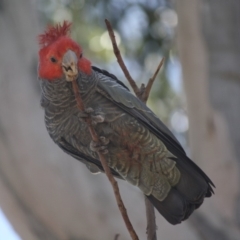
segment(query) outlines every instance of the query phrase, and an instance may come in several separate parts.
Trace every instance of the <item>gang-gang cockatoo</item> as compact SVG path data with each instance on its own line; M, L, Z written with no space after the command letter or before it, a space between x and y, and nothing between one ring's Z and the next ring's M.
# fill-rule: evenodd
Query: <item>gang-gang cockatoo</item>
M98 157L97 151L104 153L108 164L114 176L123 179L139 188L148 198L165 219L172 224L176 224L188 218L192 212L202 204L205 197L210 197L213 192L213 183L203 171L192 161L188 157L178 141L170 131L148 107L131 93L127 87L113 75L105 71L92 66L90 61L83 55L83 51L80 45L69 37L70 23L65 22L61 25L51 26L40 36L39 66L38 71L42 93L41 104L45 111L45 121L48 133L52 139L62 150L86 165L91 172L104 171ZM82 112L78 109L71 82L72 77L76 77L80 93L87 112ZM86 123L84 119L90 113L94 128L101 140L101 146L94 145Z

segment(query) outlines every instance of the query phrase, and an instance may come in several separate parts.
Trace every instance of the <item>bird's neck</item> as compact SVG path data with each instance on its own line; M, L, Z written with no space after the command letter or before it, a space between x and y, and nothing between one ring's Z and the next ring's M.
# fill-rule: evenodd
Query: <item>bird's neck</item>
M74 93L72 87L72 83L68 82L64 79L58 79L54 81L41 80L40 83L42 90L42 95L43 99L53 105L61 107L65 106L67 104L69 108L69 104L71 105L75 105L76 103ZM97 82L96 79L92 73L92 75L88 75L80 72L77 81L79 86L79 90L82 98L84 101L88 99L95 88ZM62 103L64 104L59 104Z

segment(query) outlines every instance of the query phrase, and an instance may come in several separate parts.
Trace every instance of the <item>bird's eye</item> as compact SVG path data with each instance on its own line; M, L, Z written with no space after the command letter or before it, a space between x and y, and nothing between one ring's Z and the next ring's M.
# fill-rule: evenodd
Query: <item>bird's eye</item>
M56 58L55 57L51 57L50 59L52 63L53 61L53 63L57 62Z
M82 58L83 54L84 53L80 53L80 58Z

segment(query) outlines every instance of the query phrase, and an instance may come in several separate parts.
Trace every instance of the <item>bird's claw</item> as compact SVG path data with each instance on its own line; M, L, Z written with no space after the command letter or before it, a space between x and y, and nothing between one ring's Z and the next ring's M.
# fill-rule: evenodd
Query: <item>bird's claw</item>
M89 108L91 107L87 108L82 112L80 112L79 117L82 118L86 118L90 117L92 121L92 124L95 125L98 123L100 123L104 122L105 119L103 114L101 114L97 113L93 114L94 112L93 108Z
M103 136L100 136L99 139L102 144L106 146L107 145L109 144L110 140L107 138Z
M91 116L91 117L93 125L97 125L95 124L100 123L104 122L104 117L101 115L95 115Z
M94 112L93 108L90 107L85 109L85 113L90 114Z
M85 111L80 111L78 114L79 117L82 118L86 118L91 116L91 112L92 113L95 111L91 108L87 108L85 109L83 110Z
M108 152L107 146L109 143L109 139L103 136L100 136L99 139L99 143L97 142L91 141L90 144L90 149L95 152L101 152L103 154L107 154Z

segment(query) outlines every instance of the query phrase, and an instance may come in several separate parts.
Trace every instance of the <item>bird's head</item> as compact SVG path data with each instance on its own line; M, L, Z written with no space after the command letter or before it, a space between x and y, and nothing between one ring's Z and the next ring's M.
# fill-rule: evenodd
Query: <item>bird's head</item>
M91 62L85 58L83 56L82 50L80 46L68 36L70 31L71 23L64 21L63 25L49 26L43 34L39 35L39 42L40 46L39 55L39 63L38 74L40 78L45 79L51 81L65 77L67 81L71 81L77 77L79 71L83 71L86 75L91 73Z

